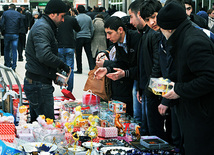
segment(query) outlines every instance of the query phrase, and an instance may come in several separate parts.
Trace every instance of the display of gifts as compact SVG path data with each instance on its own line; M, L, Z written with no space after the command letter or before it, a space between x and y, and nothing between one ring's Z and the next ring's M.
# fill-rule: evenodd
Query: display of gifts
M169 79L159 78L150 78L149 87L155 95L163 95L172 89L172 86L168 84L171 82Z
M126 104L120 101L112 100L114 101L109 101L108 104L108 108L109 110L114 112L115 113L126 113Z
M118 133L118 129L115 127L101 127L97 126L98 134L99 137L109 138L112 137L117 137Z

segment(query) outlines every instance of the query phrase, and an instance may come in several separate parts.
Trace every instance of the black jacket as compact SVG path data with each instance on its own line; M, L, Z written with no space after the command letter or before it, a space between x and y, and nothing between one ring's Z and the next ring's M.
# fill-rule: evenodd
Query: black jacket
M64 64L57 55L58 54L58 50L57 41L55 37L56 33L56 28L57 28L55 24L47 15L43 15L33 26L28 36L25 55L26 55L26 61L25 69L27 70L26 75L26 77L30 78L36 81L39 81L50 84L51 84L53 79L55 81L57 68L62 69L67 69L67 65ZM70 70L66 71L67 72Z
M179 105L176 105L178 117L181 124L182 130L184 136L185 154L191 155L200 154L212 154L214 145L213 141L214 133L214 122L213 124L214 116L213 110L214 108L213 100L214 88L214 45L208 37L204 32L192 26L188 20L183 21L169 39L167 43L173 47L171 54L176 64L176 68L177 82L175 83L174 90L180 97Z
M127 48L128 53L125 52L123 48L123 47L118 46L118 42L112 45L116 47L116 61L111 61L107 60L105 61L103 66L108 68L108 72L114 72L113 68L116 67L116 68L120 68L124 70L126 70L126 77L120 79L115 81L112 81L112 95L113 99L115 95L117 97L119 96L125 100L127 98L132 98L132 95L133 81L137 76L137 51L138 45L141 35L136 31L131 30L127 30L126 34L126 38ZM125 103L127 102L125 101L124 101Z
M148 83L151 76L154 77L154 75L152 75L152 73L160 77L160 69L155 69L153 65L159 63L158 44L160 40L160 33L153 30L148 26L146 25L141 31L142 37L141 37L138 49L138 56L137 54L138 60L138 88L140 92L140 95L143 91L147 90Z
M81 29L81 28L78 23L75 17L69 16L71 15L66 15L64 18L64 22L59 26L57 35L58 45L59 48L75 48L75 42L74 33L73 31L79 32Z

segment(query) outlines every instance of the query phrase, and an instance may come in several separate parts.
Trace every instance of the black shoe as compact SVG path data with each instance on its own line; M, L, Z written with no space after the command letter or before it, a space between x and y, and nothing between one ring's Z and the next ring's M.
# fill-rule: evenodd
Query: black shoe
M15 73L15 68L13 68L12 69Z
M82 74L82 72L80 71L74 71L75 74Z

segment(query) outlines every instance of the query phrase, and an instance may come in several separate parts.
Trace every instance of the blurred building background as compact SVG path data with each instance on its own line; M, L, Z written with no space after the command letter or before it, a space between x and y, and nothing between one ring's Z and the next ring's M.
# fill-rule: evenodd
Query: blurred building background
M93 6L102 6L106 8L107 11L109 7L110 8L114 5L115 5L117 10L120 11L126 12L127 14L129 4L135 0L69 0L73 5L75 8L79 5L84 5L87 9L87 6L89 6L93 8ZM44 10L44 9L46 5L49 0L0 0L0 11L2 11L2 6L6 4L9 5L10 3L14 3L17 7L21 7L19 6L24 5L27 7L31 10L37 9ZM193 0L195 8L195 12L197 12L202 8L204 8L206 10L211 9L214 2L214 0ZM160 2L164 4L166 0L160 0Z

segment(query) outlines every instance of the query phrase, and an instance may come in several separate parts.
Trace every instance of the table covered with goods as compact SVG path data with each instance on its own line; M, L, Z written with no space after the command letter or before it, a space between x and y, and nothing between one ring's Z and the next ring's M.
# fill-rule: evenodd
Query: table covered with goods
M7 114L0 110L0 154L34 154L32 155L42 154L79 155L98 155L115 154L119 155L132 154L176 154L176 150L163 140L155 136L141 136L139 129L139 122L135 121L133 118L126 114L126 104L119 101L102 102L99 97L89 92L85 94L81 100L70 99L63 96L55 97L55 120L47 118L43 115L38 116L37 121L28 124L27 117L29 110L27 106L23 105L18 108L19 120L18 124L15 126L13 116Z

